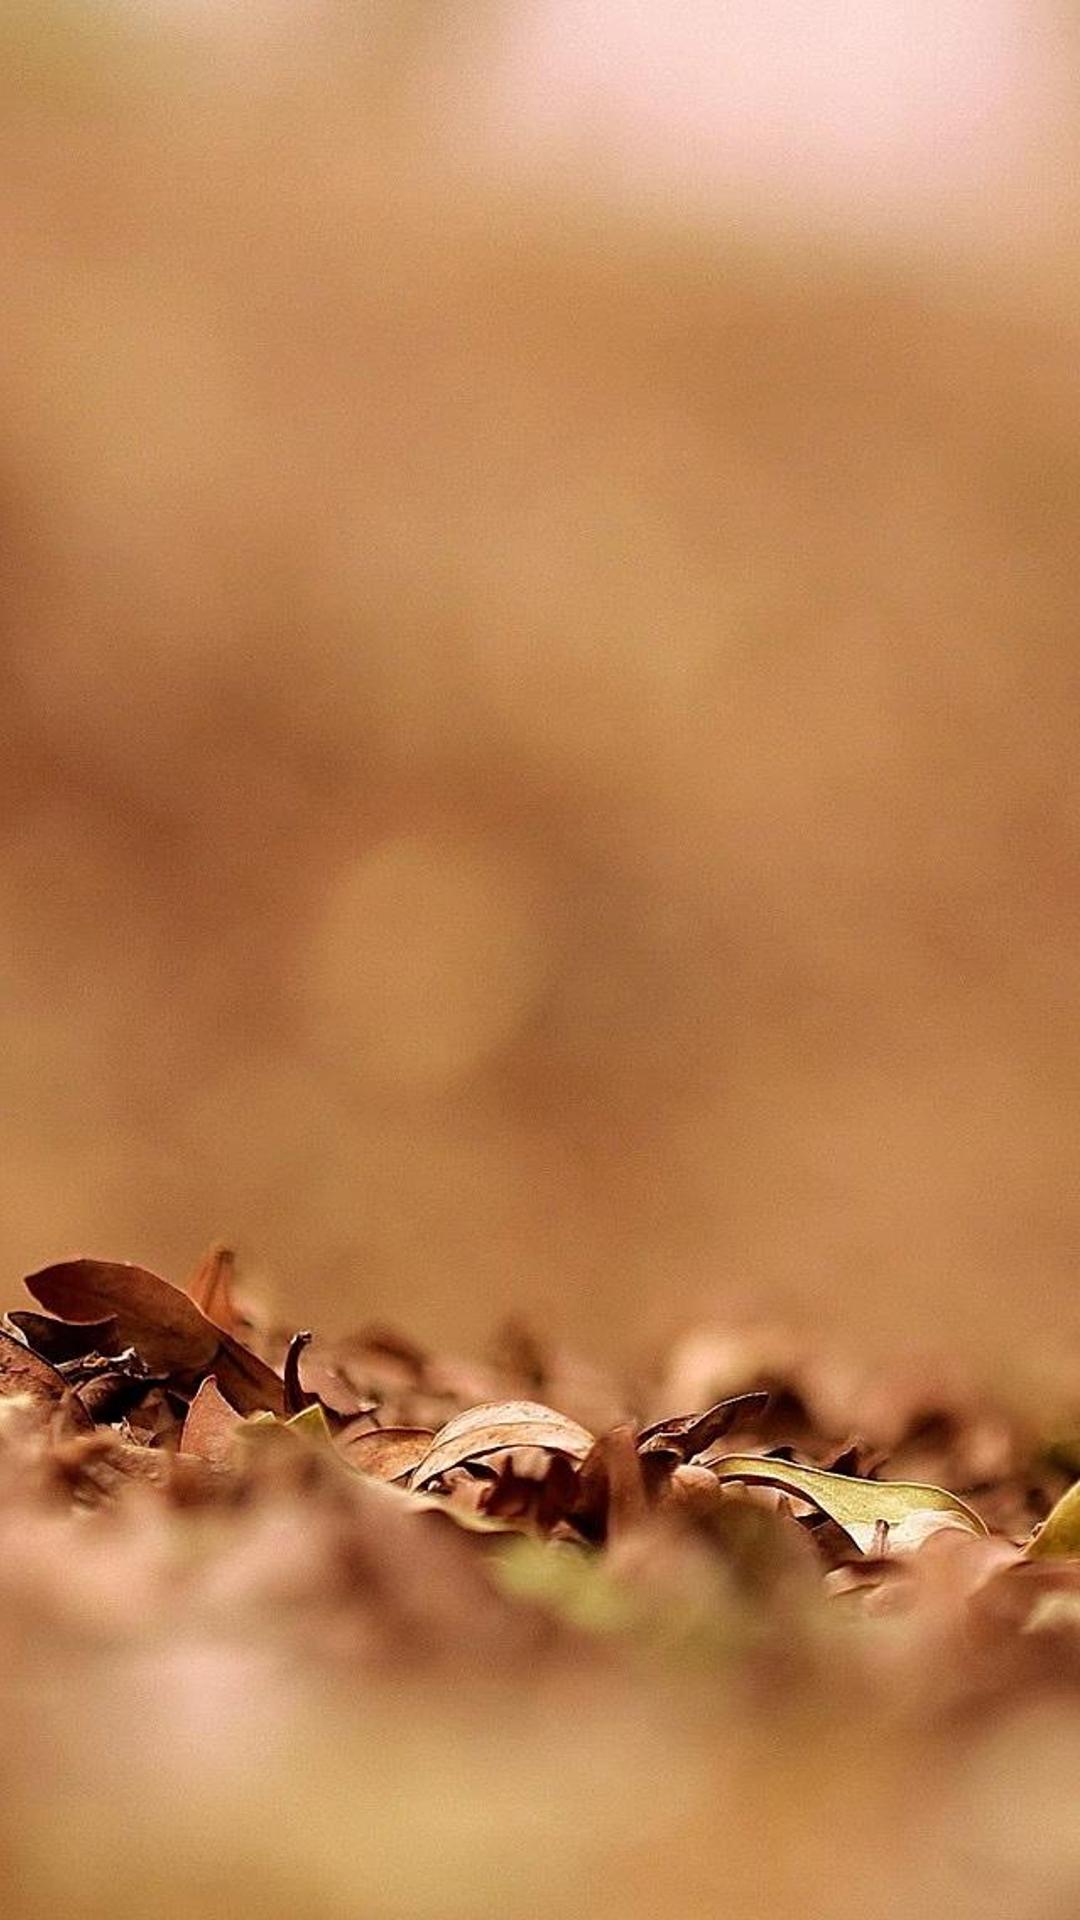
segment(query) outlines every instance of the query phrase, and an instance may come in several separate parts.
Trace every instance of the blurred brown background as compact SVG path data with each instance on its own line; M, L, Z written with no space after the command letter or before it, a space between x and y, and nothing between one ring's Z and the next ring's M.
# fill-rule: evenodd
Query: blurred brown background
M1046 1357L1080 1332L1074 1273L1080 1227L1076 529L1079 473L1074 195L1080 68L1068 11L1050 6L556 6L135 4L114 14L39 0L5 11L0 186L0 604L4 730L0 875L0 1254L8 1277L73 1250L141 1259L179 1278L211 1236L228 1235L301 1320L395 1317L423 1336L473 1341L514 1305L600 1349L625 1345L730 1296L796 1303L871 1337Z

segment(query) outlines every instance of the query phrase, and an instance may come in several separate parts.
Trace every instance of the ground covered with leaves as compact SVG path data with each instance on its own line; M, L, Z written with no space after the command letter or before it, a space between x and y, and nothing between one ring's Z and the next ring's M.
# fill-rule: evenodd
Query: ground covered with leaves
M1080 1837L1071 1788L1080 1754L1080 1405L1039 1423L973 1390L949 1370L866 1367L769 1326L702 1327L634 1378L605 1374L512 1325L483 1363L427 1353L399 1331L371 1326L333 1342L272 1324L238 1291L231 1253L215 1247L183 1288L135 1266L81 1259L35 1273L0 1331L0 1616L4 1865L16 1912L412 1916L850 1913L1068 1916L1080 1900Z

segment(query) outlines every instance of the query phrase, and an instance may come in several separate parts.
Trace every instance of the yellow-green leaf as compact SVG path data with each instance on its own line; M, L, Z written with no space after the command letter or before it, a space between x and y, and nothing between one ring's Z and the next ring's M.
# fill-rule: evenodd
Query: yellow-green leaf
M870 1481L784 1461L752 1456L705 1455L696 1464L706 1466L721 1480L750 1482L768 1486L808 1503L835 1522L863 1554L872 1551L882 1522L888 1529L887 1542L890 1550L912 1550L936 1526L952 1525L982 1536L988 1532L980 1518L955 1495L936 1487L910 1483Z
M1046 1519L1034 1532L1028 1541L1025 1550L1027 1558L1062 1557L1080 1558L1080 1480L1061 1496Z

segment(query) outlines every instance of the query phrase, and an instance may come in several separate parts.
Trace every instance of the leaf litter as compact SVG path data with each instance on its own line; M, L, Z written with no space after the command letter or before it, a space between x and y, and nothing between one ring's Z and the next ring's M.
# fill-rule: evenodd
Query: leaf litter
M1069 1408L1040 1425L956 1380L883 1368L868 1372L770 1329L701 1329L640 1374L606 1374L553 1349L518 1325L499 1336L483 1362L429 1353L406 1334L375 1326L333 1340L274 1324L236 1294L233 1255L215 1247L183 1289L142 1267L84 1259L45 1268L25 1283L35 1307L11 1306L0 1334L0 1642L19 1671L89 1672L97 1660L179 1657L194 1644L269 1663L271 1698L288 1672L372 1706L389 1689L380 1739L401 1710L503 1717L569 1714L577 1743L584 1710L660 1725L685 1687L681 1737L702 1751L704 1701L744 1748L770 1726L774 1766L791 1723L874 1728L883 1749L962 1754L1046 1701L1080 1704L1080 1492ZM811 1759L801 1791L817 1791Z

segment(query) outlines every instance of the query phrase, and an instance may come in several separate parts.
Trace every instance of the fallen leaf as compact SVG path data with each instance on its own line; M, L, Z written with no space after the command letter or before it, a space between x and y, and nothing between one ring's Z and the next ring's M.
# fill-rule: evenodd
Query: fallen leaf
M279 1413L285 1409L281 1379L269 1365L244 1344L227 1333L222 1333L215 1360L215 1369L220 1387L235 1408L242 1414L262 1410Z
M290 1430L310 1441L328 1445L332 1442L332 1433L323 1408L317 1403L312 1403L288 1417L284 1424Z
M639 1623L643 1612L641 1598L627 1585L615 1579L600 1552L575 1544L546 1545L523 1537L499 1550L492 1560L492 1571L501 1588L515 1599L550 1610L575 1628L600 1636L630 1632Z
M242 1423L245 1434L268 1439L275 1444L281 1435L294 1435L321 1443L331 1443L333 1435L321 1407L314 1404L286 1417L279 1416L264 1410L259 1410L247 1417Z
M377 1402L363 1400L317 1354L313 1356L308 1350L313 1339L311 1331L299 1331L290 1338L283 1367L283 1388L286 1415L292 1415L312 1406L320 1406L331 1429L336 1431L342 1423L374 1412Z
M740 1420L761 1413L770 1398L766 1391L743 1394L717 1402L703 1413L671 1418L654 1423L639 1432L636 1443L642 1452L673 1451L686 1463L703 1452Z
M606 1487L605 1529L608 1540L615 1540L641 1524L648 1510L649 1503L642 1463L632 1429L624 1425L613 1429L598 1439L590 1458L596 1459Z
M594 1437L582 1427L548 1407L527 1400L479 1405L467 1410L444 1425L411 1475L409 1486L419 1490L459 1466L505 1450L537 1447L581 1462L593 1447Z
M235 1252L229 1245L218 1242L210 1247L187 1282L184 1291L206 1317L223 1330L240 1336L246 1324L233 1299L232 1284L235 1272Z
M277 1412L284 1406L282 1382L270 1367L233 1336L215 1325L186 1293L144 1268L128 1264L83 1259L54 1265L27 1277L25 1284L35 1299L49 1311L72 1323L114 1318L122 1343L133 1345L150 1371L194 1377L215 1370L221 1391L241 1413L263 1408Z
M51 1266L26 1278L27 1289L49 1311L74 1322L114 1318L123 1344L134 1346L151 1369L180 1373L203 1371L212 1363L221 1334L186 1294L146 1269L130 1264L81 1259Z
M918 1546L928 1530L925 1516L939 1514L945 1517L935 1524L957 1525L982 1536L988 1532L980 1518L956 1496L942 1489L908 1483L868 1481L758 1456L704 1455L696 1464L709 1468L719 1480L762 1484L810 1504L838 1525L862 1554L878 1549L883 1525L888 1528L888 1548Z
M41 1411L50 1414L66 1406L74 1425L91 1429L92 1421L73 1394L63 1376L48 1362L10 1335L0 1332L0 1396L19 1395L29 1400Z
M243 1420L219 1391L215 1376L209 1374L202 1382L190 1405L179 1440L179 1451L184 1454L195 1455L218 1467L231 1461L236 1433L244 1426Z
M317 1403L318 1396L304 1388L301 1382L299 1369L300 1357L313 1338L311 1330L295 1332L289 1342L283 1368L284 1412L290 1417Z
M1047 1517L1034 1531L1026 1544L1025 1553L1029 1559L1056 1558L1080 1558L1080 1480L1067 1490L1056 1503Z
M426 1455L435 1436L431 1429L403 1427L372 1428L366 1419L342 1428L335 1437L336 1445L355 1468L381 1480L391 1481L405 1478L412 1473Z
M533 1450L532 1458L539 1458L547 1462L540 1476L524 1472L524 1462L531 1456L514 1453L503 1456L498 1478L485 1494L482 1510L486 1516L515 1522L525 1531L535 1530L545 1535L563 1523L572 1524L576 1532L580 1532L578 1508L584 1471L563 1454ZM604 1525L607 1483L599 1488L593 1537L598 1537Z
M135 1410L151 1392L162 1384L159 1377L140 1372L106 1370L95 1373L79 1384L75 1391L76 1398L96 1424L112 1423Z
M84 1358L88 1355L115 1355L121 1344L116 1320L113 1316L97 1321L74 1322L24 1309L15 1309L6 1314L6 1320L14 1326L33 1350L56 1365Z

